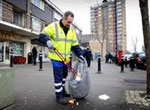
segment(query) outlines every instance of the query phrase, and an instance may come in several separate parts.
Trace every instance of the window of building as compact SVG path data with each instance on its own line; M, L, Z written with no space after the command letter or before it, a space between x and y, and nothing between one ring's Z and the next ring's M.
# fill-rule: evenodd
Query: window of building
M13 20L14 24L21 26L22 26L22 13L15 11L14 10L14 15Z
M117 23L117 24L122 23L122 20L118 20Z
M122 20L122 15L117 15L117 19Z
M121 9L123 7L121 5L117 5L117 9Z
M43 10L44 10L44 6L45 6L44 2L41 0L31 0L32 3L36 6Z
M118 9L117 12L118 13L122 11L121 9Z
M121 3L122 2L117 2L117 5L120 5Z
M59 20L63 17L57 12L54 12L54 19Z
M41 32L39 31L41 31L41 27L42 23L41 23L40 19L36 18L37 17L32 17L32 27L33 31Z
M118 15L116 16L121 16L123 14L120 12L116 14Z
M117 32L118 39L119 37L120 39L120 37L122 34L122 32Z
M10 52L12 52L14 56L24 56L24 44L23 43L13 42L10 44Z
M2 0L0 0L0 21L2 18Z
M117 25L118 28L122 27L122 23L120 23L118 24Z
M117 28L117 32L122 32L122 28Z
M79 34L80 33L78 29L76 29L76 33Z

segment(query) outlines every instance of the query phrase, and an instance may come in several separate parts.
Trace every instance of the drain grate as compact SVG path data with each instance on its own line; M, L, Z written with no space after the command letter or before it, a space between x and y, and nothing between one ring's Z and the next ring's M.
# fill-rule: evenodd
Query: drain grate
M129 83L137 83L142 84L146 84L146 80L142 80L130 79L125 79L122 81Z

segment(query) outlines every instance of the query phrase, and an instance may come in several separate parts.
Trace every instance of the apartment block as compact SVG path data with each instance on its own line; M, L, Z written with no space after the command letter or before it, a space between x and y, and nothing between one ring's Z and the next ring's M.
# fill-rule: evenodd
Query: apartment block
M117 56L117 52L120 51L126 52L126 24L125 5L125 0L108 0L110 1L104 0L102 3L98 4L95 5L91 7L91 33L93 33L94 34L93 39L98 41L100 45L101 46L97 47L98 51L102 54L103 59L106 53L110 53L115 56L116 54Z

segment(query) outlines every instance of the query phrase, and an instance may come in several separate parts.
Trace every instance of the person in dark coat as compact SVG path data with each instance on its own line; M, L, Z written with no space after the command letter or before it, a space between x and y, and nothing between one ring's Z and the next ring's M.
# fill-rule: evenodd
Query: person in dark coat
M130 65L131 71L134 71L135 65L134 58L132 56L130 60Z
M37 54L38 54L36 47L33 47L32 51L33 59L33 64L36 65Z
M127 56L126 58L125 56L125 66L127 69L128 65Z
M105 56L105 63L108 63L109 57L109 55L107 53Z
M92 52L91 51L89 47L86 48L88 49L85 49L83 53L85 53L83 55L85 58L87 62L88 67L90 67L91 63Z
M112 59L113 57L111 53L109 53L109 60L108 60L111 65L112 63Z

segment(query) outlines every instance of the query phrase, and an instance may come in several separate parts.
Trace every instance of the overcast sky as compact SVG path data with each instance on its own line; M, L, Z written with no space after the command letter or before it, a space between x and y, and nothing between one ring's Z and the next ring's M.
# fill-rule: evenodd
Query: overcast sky
M132 47L133 42L131 42L137 38L138 40L137 51L141 51L143 43L143 38L142 29L141 18L139 4L138 0L126 0L126 21L127 31L126 29L127 35L127 50L132 51L133 51L133 45ZM80 26L83 31L83 34L87 34L90 33L90 6L91 6L97 3L97 2L101 2L103 0L50 0L54 3L64 12L70 10L75 14L75 22ZM150 2L149 3L150 5Z

